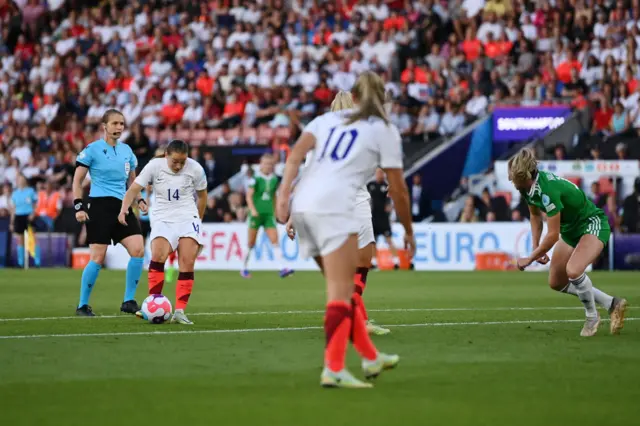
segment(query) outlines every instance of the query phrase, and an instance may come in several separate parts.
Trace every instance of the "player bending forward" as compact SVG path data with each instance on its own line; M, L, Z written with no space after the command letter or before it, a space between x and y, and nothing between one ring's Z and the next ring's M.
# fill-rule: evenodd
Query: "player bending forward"
M600 321L596 303L610 313L610 332L617 335L623 327L627 301L607 294L594 287L585 272L588 266L595 261L608 241L611 233L607 218L603 211L595 206L576 185L551 173L538 171L535 156L531 149L523 149L508 162L509 178L521 193L530 208L534 251L529 257L517 259L518 269L523 270L535 261L544 264L550 261L546 253L555 245L549 272L549 285L554 290L578 296L586 310L586 320L581 332L581 336L592 336L596 334ZM541 242L542 221L541 210L547 214L548 233Z
M275 209L276 195L279 183L279 179L274 172L274 157L268 154L264 154L260 160L259 171L249 180L246 195L246 201L249 209L248 226L248 249L245 257L241 276L245 278L250 278L250 274L248 268L248 263L252 252L255 246L258 232L262 226L271 243L275 261L280 269L280 277L284 278L294 273L294 271L284 266L277 232L275 216Z
M368 273L371 267L371 262L375 252L375 235L372 220L372 211L370 206L371 198L370 194L366 187L362 187L357 191L353 213L360 224L358 235L358 263L354 279L354 288L353 299L358 301L357 306L362 310L362 314L365 319L367 330L370 334L379 335L385 335L390 333L389 329L377 325L374 321L369 319L362 297L366 286ZM331 111L334 112L354 108L354 104L352 96L349 92L343 91L339 91L336 95L331 105ZM293 240L295 237L295 231L291 218L287 224L287 231L289 238ZM306 157L305 164L307 166L311 164L313 160L313 152L309 152Z
M207 200L207 182L204 170L197 161L187 157L190 147L182 140L173 140L167 147L164 158L155 158L146 165L127 192L122 203L122 208L118 219L122 224L126 223L127 209L143 187L150 183L154 189L154 209L151 221L151 260L148 274L149 294L162 294L164 279L164 265L169 255L177 249L179 270L176 288L176 307L171 323L193 324L184 313L192 291L194 279L194 264L201 247L200 233L201 221L205 211ZM194 198L193 193L197 193L197 202ZM142 317L143 313L139 312L135 314Z
M347 345L350 339L362 359L362 367L365 377L371 378L398 364L399 356L379 353L367 333L364 316L353 296L354 288L353 279L358 262L358 236L361 223L353 213L354 201L358 192L378 167L382 167L388 176L399 217L405 229L405 241L412 254L415 249L408 192L402 173L402 152L400 135L396 127L390 123L383 108L384 96L384 82L374 72L364 72L359 77L353 90L356 109L325 113L307 125L287 160L277 207L277 218L283 223L289 220L289 206L292 184L307 153L313 151L313 159L305 169L292 201L291 212L294 227L300 238L300 248L303 256L312 256L320 267L326 280L328 298L324 320L326 343L324 354L324 368L321 374L321 386L329 387L367 388L373 385L356 379L345 367Z

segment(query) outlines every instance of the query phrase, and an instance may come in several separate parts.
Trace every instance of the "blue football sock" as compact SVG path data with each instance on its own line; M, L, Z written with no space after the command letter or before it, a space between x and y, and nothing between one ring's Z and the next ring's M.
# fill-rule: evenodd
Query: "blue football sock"
M85 267L82 274L79 307L86 305L89 303L90 296L96 282L99 272L101 268L101 265L93 261L89 261L89 262Z
M17 262L19 267L24 267L24 263L25 259L24 254L24 246L20 245L18 245L17 248Z
M144 257L138 258L131 257L128 263L126 274L126 285L124 299L125 303L127 301L134 300L137 287L143 268L144 261Z

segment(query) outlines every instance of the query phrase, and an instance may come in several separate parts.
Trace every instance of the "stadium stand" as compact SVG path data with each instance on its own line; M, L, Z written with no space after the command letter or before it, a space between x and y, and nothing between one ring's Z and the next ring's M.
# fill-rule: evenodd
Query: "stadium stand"
M414 162L479 118L491 113L495 105L509 104L533 106L570 105L575 114L559 129L580 128L559 140L543 139L538 145L543 156L562 155L568 158L639 158L640 92L638 62L640 34L640 10L637 2L466 0L462 1L404 0L264 0L160 1L0 0L0 93L0 179L7 194L21 172L38 188L49 180L61 194L63 206L53 228L80 233L69 211L71 196L69 190L76 154L89 142L101 137L99 121L106 108L122 109L130 126L124 139L133 147L142 165L172 137L188 140L194 148L192 153L207 169L210 190L218 187L207 221L242 221L246 214L242 195L220 185L242 168L243 154L273 150L285 157L288 146L314 116L325 111L337 89L349 90L359 72L373 69L382 75L393 98L390 117L403 134L406 162ZM508 195L494 193L474 198L477 220L525 219ZM431 182L425 182L414 196L422 211L415 216L445 219L439 199L425 203ZM469 191L462 186L456 193Z

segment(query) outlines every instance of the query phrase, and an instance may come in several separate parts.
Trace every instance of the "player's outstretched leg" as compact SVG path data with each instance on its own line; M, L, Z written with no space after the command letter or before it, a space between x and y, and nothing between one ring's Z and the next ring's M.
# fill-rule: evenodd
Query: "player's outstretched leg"
M550 268L549 283L550 287L557 291L578 297L578 291L574 284L569 281L566 270L566 266L574 251L574 249L561 239L555 246ZM617 335L623 327L626 311L628 304L626 299L610 295L597 288L592 286L592 291L596 305L606 310L610 316L610 332Z
M256 243L257 235L260 225L258 219L251 217L249 220L249 226L247 239L248 243L247 251L243 261L243 268L240 272L240 275L244 278L252 278L248 268L249 261L254 248Z
M567 265L566 270L569 282L575 286L579 298L584 305L587 319L581 332L581 336L588 337L595 335L600 321L600 318L596 308L592 282L585 272L588 265L593 263L602 251L604 244L596 235L588 234L584 234L580 239Z
M356 308L360 309L365 322L368 333L375 335L385 335L392 332L388 329L380 326L375 323L375 321L371 320L368 316L363 298L363 294L366 287L367 277L369 268L363 267L358 267L354 276L354 293L352 297L355 303Z

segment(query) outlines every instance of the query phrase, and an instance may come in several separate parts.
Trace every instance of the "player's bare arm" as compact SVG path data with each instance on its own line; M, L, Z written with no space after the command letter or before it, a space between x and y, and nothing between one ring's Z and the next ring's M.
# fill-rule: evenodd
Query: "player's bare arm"
M543 228L543 221L542 214L539 208L533 205L529 205L530 218L532 237L532 242L534 250L539 246ZM541 264L545 264L549 262L549 258L545 253L541 257L536 259L537 262Z
M393 201L399 220L403 226L405 231L405 244L406 248L409 252L411 257L415 254L416 244L412 224L412 217L410 203L410 199L407 186L404 178L402 169L390 168L384 169L389 184L388 189L388 193Z
M314 149L316 142L315 135L304 131L294 146L286 162L282 181L280 187L281 193L276 206L276 216L279 222L286 223L289 218L289 202L292 190L293 183L298 174L301 165L308 152Z
M255 192L255 189L251 186L247 188L247 189L245 197L247 205L252 216L254 217L258 216L257 210L253 201L253 197Z
M126 216L130 207L134 200L138 198L141 191L144 187L134 182L131 182L129 188L126 193L123 199L120 212L118 216L118 221L124 225L127 225Z
M208 193L206 189L199 191L197 191L197 203L198 213L201 220L205 217L204 216L207 204L208 197Z
M543 256L557 243L560 237L561 213L559 213L551 217L548 217L547 223L548 229L547 233L538 246L534 250L529 257L517 259L517 265L520 270L524 270L529 265Z
M76 167L73 178L72 189L73 196L74 200L83 200L83 183L85 180L89 168L80 166L81 167ZM82 204L74 203L76 208L75 216L77 221L82 223L90 219L86 211L82 210Z

